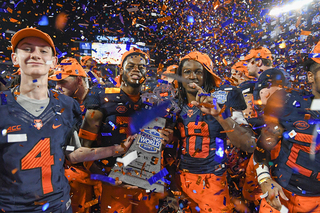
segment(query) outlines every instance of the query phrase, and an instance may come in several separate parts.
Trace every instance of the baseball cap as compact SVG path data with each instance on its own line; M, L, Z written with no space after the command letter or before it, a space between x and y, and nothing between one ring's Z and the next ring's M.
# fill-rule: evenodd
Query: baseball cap
M315 61L315 62L320 64L320 40L309 55L309 59L310 58Z
M246 77L251 78L256 78L253 76L249 76L248 70L246 64L245 66L245 61L241 61L237 62L230 68L235 70L237 71L242 72L244 73Z
M49 77L49 80L58 81L62 80L68 77L69 76L79 76L86 77L86 73L85 71L76 59L72 58L65 58L67 59L63 59L60 64L55 67L55 69L54 74Z
M123 63L128 56L132 54L137 53L143 55L146 60L148 61L149 57L150 58L148 54L137 48L134 47L132 48L128 51L127 51L123 54L121 58L121 62L119 66L121 69L123 65Z
M20 30L14 34L11 40L12 50L12 52L14 52L16 47L21 40L28 37L35 37L40 38L47 42L51 47L53 51L55 56L56 56L56 53L55 46L52 39L51 38L48 34L43 32L40 30L33 28L25 28Z
M82 60L80 61L82 66L84 66L86 62L90 59L94 60L93 59L91 56L84 56L80 59Z
M247 61L253 58L269 59L272 60L272 55L270 50L264 47L260 47L252 49L251 49L248 55L247 55L242 59L239 60Z
M188 54L180 59L180 62L186 59L193 60L197 61L198 62L203 65L203 66L213 77L216 86L219 87L222 81L220 77L216 74L213 71L213 63L209 56L206 54L202 53L198 51L193 51Z
M164 73L168 73L175 74L178 67L178 65L170 65L170 67L169 65Z

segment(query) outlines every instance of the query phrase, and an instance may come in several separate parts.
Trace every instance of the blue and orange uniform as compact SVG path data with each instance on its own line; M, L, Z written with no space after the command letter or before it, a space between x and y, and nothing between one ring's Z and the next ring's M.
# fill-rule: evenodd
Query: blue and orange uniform
M120 144L127 139L130 133L129 126L131 116L143 108L148 108L149 106L141 101L140 95L132 96L127 95L124 91L119 88L108 88L102 89L94 87L88 94L84 104L87 110L92 109L101 111L103 115L103 123L100 128L100 133L96 141L92 143L92 147L106 147ZM158 204L158 200L154 199L141 199L142 197L146 197L146 192L142 189L126 189L128 188L114 186L107 183L103 183L101 201L101 212L111 212L123 210L125 212L129 211L138 212L151 212L155 210L155 206ZM92 172L108 175L112 168L116 162L116 157L110 157L108 158L95 161L91 167ZM132 200L136 200L134 202L139 205L132 205ZM125 195L133 195L133 197L127 196Z
M93 161L91 161L75 164L77 165L71 165L66 159L65 171L65 175L69 182L70 187L71 205L74 212L84 212L89 213L92 206L96 208L101 196L102 190L102 185L101 181L96 180L92 180L90 177L91 173L88 168L92 165ZM82 119L84 118L86 111L83 101L80 105Z
M189 197L188 200L193 201L190 207L194 210L196 203L201 211L208 212L230 212L231 207L230 204L229 192L227 184L226 171L227 156L225 153L227 136L219 122L213 116L202 113L198 108L189 104L184 104L178 120L178 126L181 136L181 157L180 168L181 172L180 177L182 191ZM212 94L221 108L225 107L227 109L231 109L242 111L247 107L240 90L233 86L223 85Z
M311 150L311 145L313 141L313 133L316 123L314 120L319 120L320 116L319 111L311 111L310 107L313 99L313 95L305 95L305 93L296 91L292 91L292 93L288 93L286 102L282 111L283 112L279 118L279 124L285 129L281 140L279 152L274 156L273 165L271 168L272 176L277 183L281 185L289 201L286 201L280 198L282 204L286 206L289 210L289 212L320 212L320 155L319 136L317 136L314 156L314 160L310 160ZM271 208L263 198L260 208L260 212L277 212L277 210Z
M50 102L44 111L37 117L32 115L16 102L14 94L9 91L1 93L0 116L1 114L0 127L2 133L0 137L0 181L0 209L4 212L71 212L68 180L65 176L63 167L65 156L64 148L71 137L74 129L81 123L81 113L79 105L76 101L69 97L49 91Z

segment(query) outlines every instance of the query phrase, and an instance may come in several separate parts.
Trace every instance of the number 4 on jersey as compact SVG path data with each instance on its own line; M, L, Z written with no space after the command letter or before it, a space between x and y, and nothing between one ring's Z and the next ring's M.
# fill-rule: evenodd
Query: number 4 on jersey
M38 168L41 168L42 183L43 193L45 194L49 193L53 191L52 182L51 177L52 179L52 173L51 166L54 165L54 156L50 154L50 138L45 138L41 140L32 148L32 150L27 153L26 156L23 157L21 161L21 170L26 170Z

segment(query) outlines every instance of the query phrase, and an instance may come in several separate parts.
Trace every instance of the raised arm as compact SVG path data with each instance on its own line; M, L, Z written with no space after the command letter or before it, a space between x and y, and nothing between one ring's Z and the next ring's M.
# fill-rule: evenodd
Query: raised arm
M224 119L221 115L221 109L218 104L213 104L213 97L209 96L198 96L202 93L205 93L202 88L197 85L193 83L193 86L197 88L198 92L196 99L196 101L192 101L191 103L199 108L202 112L211 115L218 121L225 131L232 144L237 147L244 151L251 153L253 152L256 146L255 138L253 133L251 129L247 127L240 125L231 117ZM241 117L237 119L242 119ZM244 118L242 114L243 120ZM240 112L242 111L237 111Z

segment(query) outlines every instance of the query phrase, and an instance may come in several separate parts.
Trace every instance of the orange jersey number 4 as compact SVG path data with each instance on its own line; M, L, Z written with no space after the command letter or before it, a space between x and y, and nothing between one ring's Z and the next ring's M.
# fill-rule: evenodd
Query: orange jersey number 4
M51 166L54 165L54 156L50 154L50 138L45 138L41 140L32 148L32 150L27 153L27 155L22 158L21 163L21 170L27 170L37 168L41 168L42 182L43 193L45 194L49 193L53 191L52 182L52 173Z

